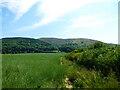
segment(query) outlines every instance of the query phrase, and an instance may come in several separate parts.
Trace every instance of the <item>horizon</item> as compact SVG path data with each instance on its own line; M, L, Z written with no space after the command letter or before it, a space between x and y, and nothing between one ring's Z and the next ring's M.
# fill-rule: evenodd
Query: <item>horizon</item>
M4 37L0 38L0 39L7 38L24 38L37 39L44 39L42 38L47 39L87 39L96 41L100 41L99 40L88 38L63 38L51 37L42 37L38 38L28 37ZM109 44L117 44L115 43L109 43L101 41L99 42L101 42Z
M95 39L87 38L76 38L78 37L72 38L66 38L54 37L42 37L38 38L30 37L19 37L15 36L17 37L1 37L4 38L31 38L35 39L46 38L59 39L89 39L93 40Z
M59 1L53 0L25 0L27 1L21 0L2 0L0 3L0 7L2 7L2 10L0 10L0 13L2 13L2 28L3 32L1 37L0 38L9 37L21 37L36 38L34 39L41 38L50 38L48 37L55 38L60 38L64 39L71 38L82 38L96 40L108 43L111 43L118 44L118 0L88 0L90 1L84 0L85 1L79 0L57 0Z

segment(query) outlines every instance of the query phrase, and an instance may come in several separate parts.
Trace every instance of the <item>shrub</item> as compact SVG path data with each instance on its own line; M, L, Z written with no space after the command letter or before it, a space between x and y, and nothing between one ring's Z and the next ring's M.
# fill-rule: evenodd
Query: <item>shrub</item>
M80 67L81 65L86 67L88 69L94 69L98 71L101 71L106 77L111 71L115 72L115 73L119 78L120 72L120 66L119 68L120 64L120 50L119 46L109 46L105 44L101 44L100 42L96 42L96 43L91 45L91 47L94 47L92 48L82 49L83 51L74 50L73 52L67 54L65 57L70 60L75 61Z

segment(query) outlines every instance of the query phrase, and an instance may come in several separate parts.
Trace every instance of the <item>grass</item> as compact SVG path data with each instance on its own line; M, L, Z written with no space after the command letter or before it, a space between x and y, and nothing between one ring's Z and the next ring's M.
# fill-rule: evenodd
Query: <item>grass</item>
M41 53L37 54L7 54L2 56L3 60L2 63L3 69L2 78L2 82L3 88L45 88L49 87L50 88L54 88L63 87L62 82L62 81L65 77L66 73L67 75L67 70L65 66L61 66L60 63L60 57L64 55L64 53Z
M116 74L115 76L114 72L110 72L112 73L108 75L108 77L103 76L103 75L99 70L99 72L95 70L89 70L84 67L80 66L82 67L79 66L74 62L67 60L64 58L63 57L62 62L63 64L69 66L68 70L70 71L68 72L67 76L72 84L73 86L73 88L120 88L120 83L117 79Z
M6 54L2 55L2 78L2 87L5 88L64 88L66 87L64 82L66 77L67 78L70 80L67 82L71 82L72 86L72 87L77 88L116 88L120 87L120 83L117 81L116 77L113 72L107 77L105 77L99 72L95 70L87 70L86 68L78 66L77 64L71 61L67 60L63 57L64 55L64 53L36 53L32 54Z

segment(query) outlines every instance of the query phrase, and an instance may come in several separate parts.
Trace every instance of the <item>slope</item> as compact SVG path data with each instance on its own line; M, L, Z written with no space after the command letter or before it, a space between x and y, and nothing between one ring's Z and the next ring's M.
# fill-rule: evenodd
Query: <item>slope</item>
M53 47L52 46L52 45L46 42L38 40L39 39L28 38L24 38L19 37L15 38L3 38L2 41L2 53L35 53L33 52L37 53L44 52L48 52L52 50L53 49L55 48Z

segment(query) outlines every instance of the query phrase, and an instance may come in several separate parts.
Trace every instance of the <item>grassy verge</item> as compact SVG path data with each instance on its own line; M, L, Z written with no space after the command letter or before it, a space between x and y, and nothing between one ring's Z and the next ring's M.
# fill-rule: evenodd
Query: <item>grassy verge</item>
M102 73L95 70L87 70L85 67L81 67L79 66L75 63L71 61L67 60L64 58L61 60L63 64L69 66L68 74L67 78L69 78L69 80L72 84L73 88L119 88L120 86L120 81L119 83L114 73L112 71L106 78L103 74L102 76Z

